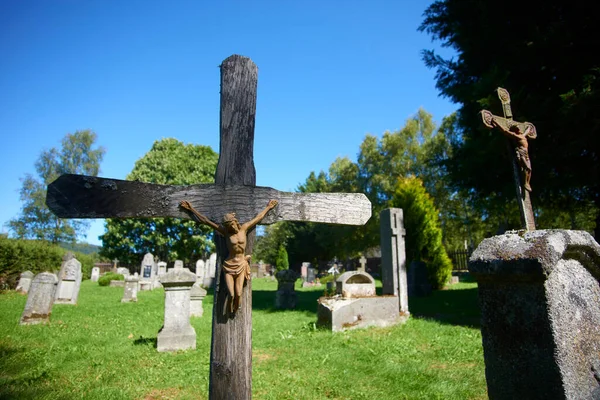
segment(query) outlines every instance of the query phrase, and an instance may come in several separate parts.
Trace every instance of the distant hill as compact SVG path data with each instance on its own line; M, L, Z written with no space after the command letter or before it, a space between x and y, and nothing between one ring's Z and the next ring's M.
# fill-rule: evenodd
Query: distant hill
M97 253L101 250L101 246L99 246L87 243L67 243L61 242L57 244L63 248L75 252L79 252L85 254L92 254Z

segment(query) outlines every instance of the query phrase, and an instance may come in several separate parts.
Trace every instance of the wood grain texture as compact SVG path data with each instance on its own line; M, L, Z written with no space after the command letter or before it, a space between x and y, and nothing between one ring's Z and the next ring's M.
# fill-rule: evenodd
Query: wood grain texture
M200 212L218 224L225 213L236 212L239 221L244 222L251 219L263 209L271 199L279 200L279 205L267 215L261 224L269 224L279 221L306 221L338 224L361 225L367 222L371 215L371 204L363 193L296 193L280 192L272 188L236 185L214 185L204 184L185 186L160 185L135 181L127 181L81 175L65 174L48 186L46 204L59 218L141 218L170 217L191 219L190 215L179 208L179 201L188 200Z
M222 262L227 256L227 249L223 237L214 234L217 248L217 273L212 331L209 389L209 399L214 400L246 400L252 397L252 297L251 280L247 281L241 297L241 306L232 317L225 312L227 305L227 291L222 272ZM258 68L249 58L233 55L224 60L221 66L220 150L215 179L216 185L240 185L255 186L256 176L253 158L254 133ZM246 248L246 254L251 254L255 235L253 231L248 233ZM244 215L244 220L254 217L254 215Z

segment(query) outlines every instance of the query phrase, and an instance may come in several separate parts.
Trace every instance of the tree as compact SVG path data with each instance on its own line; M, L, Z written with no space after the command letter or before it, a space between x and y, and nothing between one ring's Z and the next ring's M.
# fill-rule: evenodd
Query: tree
M285 246L289 232L286 228L286 222L279 222L268 226L264 229L264 233L260 235L257 232L256 240L253 249L252 259L254 263L261 260L269 264L276 265L277 256L277 252L281 245Z
M600 46L600 26L597 22L595 4L583 1L535 0L526 3L510 0L497 4L472 0L438 0L427 9L420 29L456 51L456 58L445 59L429 49L422 54L426 65L436 70L437 87L443 95L460 104L457 121L463 140L456 143L448 167L453 184L471 193L479 208L486 209L486 215L495 215L506 228L520 228L514 197L515 192L505 140L499 132L484 128L478 113L483 107L501 116L502 110L494 89L500 86L510 90L515 120L534 122L539 135L529 148L533 167L532 198L539 226L581 229L600 229L600 181L599 177L600 119L595 111L600 108L600 53L591 50Z
M289 269L289 265L288 256L286 249L284 245L280 245L277 253L277 257L275 265L277 271L281 271L284 270Z
M200 258L205 258L213 251L212 230L206 226L190 221L171 218L158 218L154 219L107 219L106 224L106 233L100 237L104 245L100 254L111 259L115 257L125 264L138 264L145 253L149 252L163 260L181 259L187 262ZM214 182L214 175L218 158L217 154L208 146L185 144L172 138L155 141L149 152L136 162L132 171L125 179L161 184L183 185Z
M395 207L403 209L404 225L406 232L406 257L408 262L424 262L427 267L429 281L435 289L442 289L448 281L452 270L452 264L442 243L442 232L439 222L438 211L420 179L412 176L398 179L389 207Z
M106 150L102 147L94 147L97 137L93 131L84 130L67 134L62 140L60 149L53 148L42 151L35 164L35 169L38 177L28 174L21 180L20 199L23 204L20 215L9 221L8 225L14 237L49 241L55 244L59 242L73 242L88 229L90 223L80 220L57 218L48 208L45 203L47 186L59 176L66 173L98 176L100 165Z

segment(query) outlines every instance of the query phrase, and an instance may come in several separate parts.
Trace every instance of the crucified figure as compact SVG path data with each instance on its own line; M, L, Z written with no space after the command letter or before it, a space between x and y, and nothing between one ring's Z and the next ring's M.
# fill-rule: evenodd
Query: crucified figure
M521 131L517 124L512 125L509 130L507 129L492 118L491 125L498 128L509 138L514 142L515 153L517 161L521 169L523 185L524 189L530 192L532 191L530 183L532 169L528 151L528 141L527 139L531 129L529 125L525 128L525 131Z
M230 312L235 313L240 306L242 290L246 280L250 279L250 269L249 262L251 255L245 255L247 236L247 232L253 228L264 218L269 211L277 206L278 200L270 200L265 209L258 214L251 220L241 225L236 218L235 213L229 213L225 215L221 224L217 224L195 210L189 202L185 200L180 202L180 207L188 211L196 221L209 226L225 237L228 251L228 258L223 262L222 266L225 272L224 276L226 284L230 297Z

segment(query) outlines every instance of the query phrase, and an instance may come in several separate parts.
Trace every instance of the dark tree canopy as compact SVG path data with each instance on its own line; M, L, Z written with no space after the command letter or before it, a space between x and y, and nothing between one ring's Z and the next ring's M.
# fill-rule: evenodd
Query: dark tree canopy
M425 64L436 70L437 87L444 96L461 105L457 121L464 139L455 147L448 167L454 184L473 193L487 204L490 212L502 212L503 206L514 201L514 189L504 137L498 131L485 129L478 111L485 108L498 115L503 115L495 90L499 86L510 91L515 120L532 122L537 126L538 138L530 144L530 156L533 164L532 185L532 200L538 215L538 226L549 227L571 224L565 228L588 229L600 204L599 170L600 98L600 53L596 50L600 44L600 29L595 2L546 0L521 1L509 0L500 3L470 0L435 1L426 11L420 29L457 52L456 58L446 59L429 50L424 52ZM506 216L508 227L519 226L518 219ZM557 217L555 211L568 210L568 217Z

